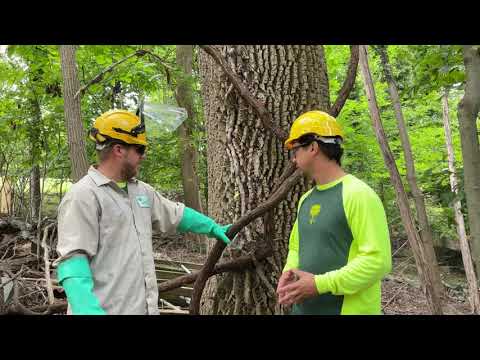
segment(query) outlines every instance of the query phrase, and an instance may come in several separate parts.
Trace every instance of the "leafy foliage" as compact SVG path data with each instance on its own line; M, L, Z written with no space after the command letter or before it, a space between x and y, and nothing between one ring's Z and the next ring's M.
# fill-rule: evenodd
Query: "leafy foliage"
M46 169L46 177L50 179L68 179L70 172L62 93L62 77L58 47L41 45L30 46L10 45L0 59L0 136L4 139L0 144L0 174L12 179L16 186L23 186L16 193L18 214L25 214L28 207L28 180L32 166L37 164ZM123 108L134 111L140 96L150 96L166 103L176 104L173 91L180 73L175 66L175 46L83 46L78 47L77 54L78 74L81 85L86 84L104 69L141 48L147 48L162 59L161 63L152 56L135 57L131 58L104 75L100 82L89 87L81 100L82 119L86 130L90 128L93 120L104 112L112 108ZM150 141L151 145L140 176L160 189L180 191L181 185L177 134L164 134ZM93 144L87 141L87 151L89 160L93 163L97 160ZM195 104L199 104L197 79L190 79L195 92ZM37 102L39 106L39 116L35 118Z
M454 197L450 187L445 138L443 126L441 97L445 88L450 88L450 117L460 194L459 198L463 201L462 160L456 110L461 96L464 77L463 61L460 46L387 46L402 102L402 108L407 125L416 167L418 182L426 197L432 227L437 238L456 237L452 205ZM347 170L370 184L382 198L393 234L403 233L394 193L372 126L360 76L357 76L354 93L347 101L337 120L345 127L346 139L344 164ZM377 97L386 133L399 170L404 180L405 188L409 191L402 148L393 109L388 93L388 89L380 70L380 61L374 49L370 48L370 63ZM331 95L334 100L342 81L341 77L345 72L349 56L348 47L327 46L326 51L330 82Z
M11 179L15 186L16 211L23 215L28 207L28 182L32 166L38 164L48 179L46 189L58 201L68 184L70 165L64 117L61 68L58 47L43 45L9 45L6 54L0 54L0 175ZM418 181L425 194L433 229L438 238L455 237L453 214L451 208L454 197L450 190L442 117L441 96L447 87L450 91L450 115L460 193L459 198L463 201L462 160L456 110L463 90L464 68L460 46L417 45L401 46L387 46L395 78L397 82L414 155ZM175 46L136 45L108 46L81 45L77 51L78 74L81 85L86 84L104 69L141 48L150 50L160 58L161 62L149 55L131 58L104 75L101 81L89 87L82 97L81 106L84 127L88 129L95 118L111 108L136 109L138 99L143 96L168 104L176 104L174 90L182 75L175 65ZM356 84L337 120L344 126L346 137L344 163L346 169L368 183L377 191L385 206L393 237L404 237L394 193L373 131L361 77L357 75ZM150 140L150 145L139 177L163 191L181 190L179 144L177 133L163 133ZM386 132L401 175L405 178L405 166L395 118L387 87L380 70L380 60L371 46L370 57L376 92ZM189 121L194 130L194 143L200 154L199 172L202 190L206 194L207 165L206 160L206 136L203 120L197 61L195 53L193 75L187 80L193 90L196 122ZM328 45L325 49L328 71L331 102L335 99L344 80L350 55L349 46ZM89 159L92 163L96 160L93 144L89 142L87 149Z

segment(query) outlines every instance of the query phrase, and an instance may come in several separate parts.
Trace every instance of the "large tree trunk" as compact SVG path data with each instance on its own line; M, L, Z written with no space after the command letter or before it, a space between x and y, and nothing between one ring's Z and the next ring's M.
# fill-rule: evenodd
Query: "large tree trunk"
M270 132L266 130L254 111L236 92L221 70L203 50L199 55L203 98L207 132L208 156L208 205L209 215L221 223L230 223L254 208L268 197L277 179L290 161L282 143ZM255 97L261 100L272 115L275 125L283 129L288 129L295 117L313 108L329 110L329 92L323 46L224 46L218 47L231 68L244 82ZM259 263L254 269L243 272L229 273L211 278L204 292L201 311L206 314L280 314L282 310L277 304L275 288L287 254L289 233L296 216L296 206L300 196L307 190L307 183L302 179L274 211L273 226L273 256ZM239 233L226 252L229 257L245 255L253 250L255 239L263 239L264 219L258 219Z
M76 49L76 45L60 45L61 64L63 79L64 108L69 148L69 152L71 163L71 177L73 182L77 181L87 173L89 166L86 154L85 139L86 135L81 118L81 113L80 94L76 98L75 95L80 88L80 84L77 76Z
M456 225L464 267L469 289L469 298L473 313L480 314L480 299L478 291L477 278L475 272L465 228L464 219L461 209L461 203L459 199L456 199L453 204ZM450 174L450 182L452 191L457 197L458 193L458 184L456 176L454 152L452 142L449 114L448 95L448 90L446 90L442 96L443 119L447 152L448 156L448 166Z
M420 238L414 223L405 190L392 153L390 149L380 116L380 113L376 99L375 90L368 63L368 59L367 46L363 45L360 48L360 66L364 80L367 99L375 133L380 146L383 157L390 174L390 178L396 191L397 202L400 210L402 221L406 231L409 242L413 252L419 274L423 281L427 299L430 309L433 314L442 314L441 300L437 292L434 287L434 277L432 264L428 262L425 252L424 246Z
M433 272L433 278L435 289L440 297L443 294L444 290L441 280L440 273L434 249L433 238L431 228L428 219L425 205L424 196L417 183L415 165L408 133L403 114L397 87L396 83L393 76L387 52L386 46L379 46L378 49L380 56L384 75L389 87L389 92L394 109L400 136L406 166L407 178L414 200L418 221L420 228L420 237L423 242L426 256L426 261L431 264Z
M477 123L478 115L480 108L480 54L477 46L464 46L463 51L466 74L466 79L465 94L458 106L458 115L464 171L464 186L467 205L473 256L477 271L480 271L480 152Z

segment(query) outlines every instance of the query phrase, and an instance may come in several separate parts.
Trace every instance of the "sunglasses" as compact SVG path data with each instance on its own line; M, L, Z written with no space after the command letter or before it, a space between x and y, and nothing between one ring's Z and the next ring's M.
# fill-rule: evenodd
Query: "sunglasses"
M145 154L146 150L146 146L142 145L132 145L135 149L135 150L138 154L143 156Z
M146 147L145 145L135 144L128 144L121 142L112 142L107 145L108 146L112 146L119 145L123 147L123 148L132 147L133 147L138 154L142 156L144 155L146 151Z

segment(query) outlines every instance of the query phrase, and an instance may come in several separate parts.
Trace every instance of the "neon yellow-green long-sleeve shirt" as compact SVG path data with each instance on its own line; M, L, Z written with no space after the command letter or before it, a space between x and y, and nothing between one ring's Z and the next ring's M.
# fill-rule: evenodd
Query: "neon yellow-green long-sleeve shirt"
M385 211L379 198L369 186L352 175L349 174L333 182L323 185L318 185L303 195L299 202L297 218L290 235L288 256L284 271L295 268L315 274L315 282L319 295L293 306L292 314L381 314L381 280L391 269L391 247Z

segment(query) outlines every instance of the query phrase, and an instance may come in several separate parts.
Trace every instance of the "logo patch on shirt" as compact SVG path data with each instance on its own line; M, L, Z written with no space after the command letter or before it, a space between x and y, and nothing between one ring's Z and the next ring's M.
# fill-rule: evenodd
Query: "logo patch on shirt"
M311 224L315 223L315 219L320 213L321 209L321 205L319 204L314 204L316 205L312 205L310 209L310 219L309 223Z
M136 195L136 200L139 206L143 208L150 208L150 202L147 196L145 195L138 195L137 197Z

